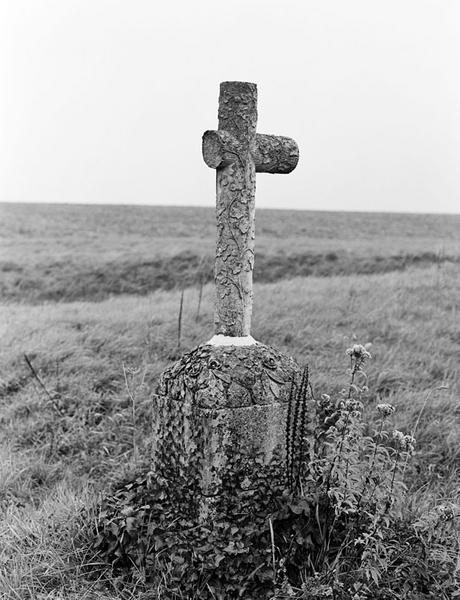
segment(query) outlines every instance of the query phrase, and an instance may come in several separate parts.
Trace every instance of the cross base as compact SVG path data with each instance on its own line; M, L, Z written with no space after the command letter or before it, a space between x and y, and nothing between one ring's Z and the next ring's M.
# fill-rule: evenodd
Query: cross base
M266 345L258 343L244 346L222 346L202 345L187 353L161 376L156 412L157 418L153 459L154 470L161 469L171 474L171 485L176 480L187 481L196 486L197 518L203 521L212 518L212 504L224 495L223 482L237 467L234 461L235 455L246 462L246 470L257 472L257 465L281 464L285 456L286 419L292 378L300 376L300 369L293 359ZM246 483L248 490L254 483L249 479Z

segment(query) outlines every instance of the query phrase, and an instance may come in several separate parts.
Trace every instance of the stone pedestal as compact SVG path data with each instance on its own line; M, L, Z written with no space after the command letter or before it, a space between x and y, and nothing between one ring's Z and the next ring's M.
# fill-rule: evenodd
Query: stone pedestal
M255 475L259 468L284 461L286 421L292 377L299 377L300 369L293 359L268 346L258 343L250 346L224 346L202 345L183 355L180 360L162 374L156 401L156 430L154 434L153 454L154 468L170 485L194 486L197 516L202 520L212 518L213 506L223 492L222 485L235 469L239 470L241 487L249 493L257 484Z

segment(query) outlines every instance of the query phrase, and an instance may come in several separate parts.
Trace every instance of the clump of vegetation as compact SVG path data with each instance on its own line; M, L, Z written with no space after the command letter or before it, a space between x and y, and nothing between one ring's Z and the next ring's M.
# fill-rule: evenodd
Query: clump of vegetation
M361 417L368 390L363 366L371 356L366 347L356 344L347 350L350 360L350 383L334 397L324 394L315 398L306 369L300 382L293 382L286 431L287 464L256 465L258 487L249 494L245 492L244 481L250 467L236 458L210 524L201 524L195 519L196 499L189 481L178 481L172 490L159 471L151 471L125 484L103 503L97 525L96 551L128 582L141 582L160 591L158 598L256 598L297 599L334 598L339 600L451 598L458 586L457 580L459 539L453 535L460 508L453 503L436 507L414 521L404 507L407 489L404 483L404 476L416 443L412 434L386 428L396 409L391 403L378 403L378 426L373 430Z
M460 507L453 504L436 507L434 520L424 516L414 522L404 507L407 489L403 478L417 442L413 435L396 430L389 432L386 427L396 408L390 403L377 404L378 426L373 429L361 418L368 389L363 365L370 357L367 347L356 344L346 352L350 357L350 384L334 398L325 394L314 400L316 424L313 438L298 441L307 446L309 458L290 468L298 473L290 492L290 502L284 516L292 529L290 537L286 539L286 524L278 513L276 524L290 551L280 554L275 598L337 598L351 600L434 597L448 599L458 589L457 562L459 538L452 535L456 527L455 519L460 517ZM296 405L302 401L301 393L296 399Z

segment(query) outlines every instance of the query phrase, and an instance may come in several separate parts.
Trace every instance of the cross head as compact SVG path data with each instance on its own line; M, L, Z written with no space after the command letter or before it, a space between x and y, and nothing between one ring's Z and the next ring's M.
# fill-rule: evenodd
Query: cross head
M299 152L296 142L291 138L256 133L257 117L257 87L255 83L239 82L222 82L220 88L217 131L206 131L203 136L202 152L205 163L216 171L216 204L217 238L214 276L216 288L215 334L233 337L245 337L250 335L253 296L252 283L254 260L255 228L255 206L256 172L284 174L290 173L298 164Z

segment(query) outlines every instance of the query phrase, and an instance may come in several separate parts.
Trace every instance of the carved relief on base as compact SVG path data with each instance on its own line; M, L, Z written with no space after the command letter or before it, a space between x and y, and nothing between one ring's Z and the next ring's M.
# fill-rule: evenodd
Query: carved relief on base
M202 518L208 518L213 503L221 492L222 480L230 475L232 470L244 468L248 475L245 484L248 493L256 483L251 472L256 474L258 466L280 463L284 460L286 414L292 378L299 376L299 368L293 359L262 343L251 346L225 347L202 345L187 353L177 362L163 373L155 401L156 426L153 457L154 469L158 467L170 481L188 481L197 488L197 508Z

